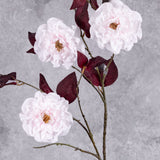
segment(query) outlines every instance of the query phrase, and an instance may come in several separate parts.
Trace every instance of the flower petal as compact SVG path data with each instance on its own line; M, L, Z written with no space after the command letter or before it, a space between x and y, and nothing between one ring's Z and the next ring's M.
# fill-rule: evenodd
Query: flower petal
M103 2L107 2L109 3L104 3L101 5L99 7L90 17L90 18L89 22L91 26L90 28L91 38L97 41L97 43L100 49L106 49L115 54L119 54L121 50L129 51L134 45L134 44L138 42L138 40L142 38L142 31L141 27L142 19L141 15L137 12L132 10L120 0L112 0L108 1L104 0Z
M19 114L21 120L23 124L23 128L25 131L29 136L33 136L36 141L41 142L47 142L54 143L58 141L58 137L66 135L69 131L73 123L73 119L71 113L68 112L68 101L61 97L55 93L51 92L47 94L42 92L38 91L33 98L27 98L24 102L22 106L22 113Z
M75 35L75 30L72 26L72 28L63 23L63 21L54 17L48 19L47 24L43 24L39 26L36 32L36 41L34 45L34 50L36 54L42 62L51 62L53 65L53 67L58 67L62 66L68 69L71 67L76 60L77 56L77 51L81 45L80 44L80 37Z

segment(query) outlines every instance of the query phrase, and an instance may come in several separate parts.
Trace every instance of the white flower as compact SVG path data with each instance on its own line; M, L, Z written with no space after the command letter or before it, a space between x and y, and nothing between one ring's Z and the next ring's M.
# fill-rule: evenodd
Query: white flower
M61 97L55 93L52 92L48 94L44 93L39 92L39 91L35 93L35 97L33 98L29 98L25 100L22 106L22 113L20 113L20 118L23 124L23 128L28 135L34 137L36 141L41 142L50 142L54 143L54 142L58 141L58 136L62 136L66 135L69 131L73 122L72 114L68 112L68 101Z
M77 54L77 50L79 49L80 38L76 37L75 34L75 30L73 27L71 28L65 25L61 20L54 18L50 18L47 22L47 24L43 24L38 27L36 34L36 41L34 45L34 49L40 60L44 62L48 62L50 61L53 65L54 67L58 67L63 66L67 69L68 69L73 65L74 61L76 61Z
M137 12L132 10L127 6L119 0L111 0L110 2L104 3L99 7L91 17L89 23L91 24L91 28L90 30L91 34L91 38L96 40L98 44L99 48L103 49L105 48L112 52L116 54L120 53L120 50L123 49L127 51L131 50L132 46L133 47L134 43L137 43L138 39L142 39L142 31L141 27L142 19L141 15Z

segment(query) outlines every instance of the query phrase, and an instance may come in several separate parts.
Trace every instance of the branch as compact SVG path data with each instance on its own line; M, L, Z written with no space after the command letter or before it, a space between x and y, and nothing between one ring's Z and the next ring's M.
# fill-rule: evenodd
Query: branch
M82 31L80 28L80 35L84 44L85 44L86 48L84 48L88 51L88 55L89 54L92 59L93 57L91 51L90 51L88 46L84 38L84 34L83 36Z
M99 160L101 160L101 158L95 143L92 132L91 131L88 123L83 112L81 105L79 95L79 91L78 93L79 89L79 85L85 69L85 67L84 67L81 73L81 75L78 82L77 87L77 98L80 111L86 125L88 130L88 132L87 132L90 139L93 145L93 147L94 147L97 154Z
M103 160L106 160L106 136L107 122L107 114L108 116L107 109L107 105L105 91L104 87L104 83L106 76L106 74L104 74L103 77L103 79L99 78L101 79L102 89L102 90L104 101L103 100L104 106L104 119L103 134ZM105 71L107 71L109 67L113 60L114 56L114 54L113 54L110 60L105 69Z
M33 88L42 92L44 92L42 90L32 85L21 80L16 79L16 82L18 86L24 85L24 84L29 86Z
M99 91L88 78L83 74L83 78L87 81L90 83L88 84L92 84L91 85L96 91L98 93L102 100L103 102L103 97ZM76 70L80 73L82 72L77 68L74 66L71 67Z
M69 144L61 143L53 143L46 145L37 147L33 147L33 148L38 149L48 147L53 145L57 145L58 147L58 145L63 146L67 146L71 148L75 149L75 151L79 151L84 153L89 154L97 158L98 158L96 154L93 153L82 149Z
M83 128L87 133L88 135L89 133L87 129L80 121L81 120L78 120L75 118L72 119L75 121L83 127Z

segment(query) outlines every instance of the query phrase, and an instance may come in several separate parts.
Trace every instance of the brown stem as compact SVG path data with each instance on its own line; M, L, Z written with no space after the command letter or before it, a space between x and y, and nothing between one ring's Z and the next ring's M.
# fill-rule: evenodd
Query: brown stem
M80 111L86 125L88 130L88 135L90 139L97 154L99 160L101 160L101 158L98 150L95 143L92 132L91 131L88 123L83 112L81 105L78 90L79 92L79 87L80 81L83 75L85 68L83 68L82 72L77 85L77 98Z
M78 120L75 118L72 119L77 122L77 123L81 125L88 135L89 135L89 133L87 129L80 121L81 120Z
M83 74L83 78L87 81L90 83L88 84L92 84L91 85L96 91L98 93L102 100L103 102L103 96L102 96L100 91L99 93L99 91L88 78ZM79 69L74 66L71 67L76 70L80 73L82 72L79 70Z
M93 57L91 51L90 51L88 46L85 40L81 29L80 31L80 35L82 39L83 43L84 43L86 48L85 48L90 56L92 59Z
M52 143L47 145L36 147L32 147L36 149L48 147L52 145L56 145L59 146L57 145L63 146L67 146L71 148L75 149L75 151L79 151L84 153L89 154L97 158L98 158L96 154L93 153L82 149L69 144L61 143Z
M44 92L42 90L32 85L21 80L16 79L16 82L18 86L24 85L24 84L29 86L33 88L42 92Z
M101 81L102 86L102 90L104 101L103 100L104 106L104 119L103 134L103 160L106 160L106 136L107 122L107 115L108 117L107 109L106 94L105 96L104 82L106 77L106 73L105 75L104 73L103 78ZM113 54L109 62L106 67L105 71L107 71L109 67L113 60L114 56L114 54Z

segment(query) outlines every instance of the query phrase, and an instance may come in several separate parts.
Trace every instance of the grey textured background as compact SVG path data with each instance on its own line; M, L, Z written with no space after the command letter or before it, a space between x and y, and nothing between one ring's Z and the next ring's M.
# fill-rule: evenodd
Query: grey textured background
M148 0L122 0L133 9L138 11L142 14L143 20L143 39L137 44L133 48L129 53L122 53L114 58L119 70L119 76L117 81L110 87L106 88L108 104L108 110L109 114L108 121L107 150L107 160L160 160L160 66L160 49L159 45L160 37L160 1L156 0L152 1ZM35 32L39 25L46 22L49 17L57 17L63 20L67 25L71 26L74 22L74 12L69 10L72 0L0 0L0 73L5 74L16 70L18 78L38 86L39 72L43 73L51 87L55 90L56 86L60 80L73 70L54 69L50 63L42 63L38 60L37 56L25 54L25 51L31 47L26 36L28 31ZM8 86L0 89L0 160L53 160L75 160L93 160L93 157L65 147L56 147L52 146L48 148L36 150L31 147L35 146L39 146L43 144L35 142L33 138L26 135L22 128L22 125L19 119L19 114L21 111L21 105L25 99L34 95L35 90L27 86L18 87L14 86ZM101 151L102 139L102 122L103 108L102 103L94 90L83 80L81 84L80 96L84 111L91 127L98 146ZM92 146L85 132L76 124L74 124L69 134L65 137L60 138L60 142L67 142L83 148L93 150ZM104 50L99 50L95 42L89 40L89 46L95 55L100 55L106 58L112 55ZM81 120L76 100L70 107L69 111L76 117Z

